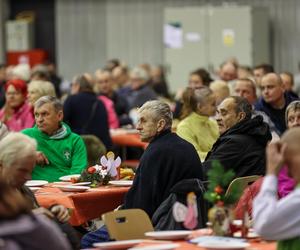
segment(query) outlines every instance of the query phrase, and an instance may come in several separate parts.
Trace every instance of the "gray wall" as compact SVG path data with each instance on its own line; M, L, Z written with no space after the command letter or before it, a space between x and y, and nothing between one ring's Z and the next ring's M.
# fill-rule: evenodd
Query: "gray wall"
M163 12L165 7L176 7L212 5L220 5L224 1L216 0L127 0L56 0L56 19L57 55L59 71L64 76L70 79L74 74L86 71L92 72L96 69L104 65L105 60L112 58L119 58L131 65L147 62L152 64L163 63L163 45L162 40ZM271 31L271 42L270 46L271 54L276 70L288 70L296 73L297 63L300 59L300 0L227 0L227 4L233 4L257 6L264 6L268 8L272 30Z

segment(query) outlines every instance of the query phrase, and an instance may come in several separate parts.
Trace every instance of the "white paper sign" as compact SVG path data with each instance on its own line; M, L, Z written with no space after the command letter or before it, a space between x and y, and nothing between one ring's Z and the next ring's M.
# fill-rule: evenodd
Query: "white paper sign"
M164 43L166 47L171 48L177 49L183 47L183 34L181 25L177 23L175 24L169 23L164 26Z
M185 39L189 42L197 42L201 41L201 37L200 33L194 32L189 32L185 34Z

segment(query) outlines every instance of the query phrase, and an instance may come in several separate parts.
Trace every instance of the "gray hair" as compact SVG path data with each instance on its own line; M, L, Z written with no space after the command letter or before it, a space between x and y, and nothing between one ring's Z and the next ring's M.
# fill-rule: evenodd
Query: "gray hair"
M251 77L248 77L244 78L240 78L236 80L236 83L240 81L245 81L249 83L252 90L255 96L256 96L256 84L257 86L255 79Z
M40 96L40 97L48 95L51 96L56 96L56 94L54 86L51 82L47 81L39 80L33 80L35 81L31 81L28 85L28 91L32 90L36 90Z
M89 81L89 80L84 74L82 75L78 75L74 77L73 82L79 85L80 92L81 91L88 91L93 92L93 85L91 81Z
M154 121L158 121L161 119L165 120L166 124L165 126L165 130L168 129L170 129L172 126L173 115L171 110L168 104L164 102L157 100L151 100L153 101L148 101L140 108L138 110L139 113L146 110L151 112L153 115L153 117Z
M55 97L51 96L44 96L40 98L35 102L34 107L35 108L39 108L45 104L49 103L52 104L56 112L58 112L63 110L63 106L59 99Z
M234 99L236 105L235 109L236 113L244 112L246 114L245 119L251 119L252 113L252 106L245 98L238 96L231 96L227 98L231 98Z
M188 87L185 90L182 97L183 101L183 103L182 114L180 118L183 119L189 115L193 112L196 112L198 108L198 105L203 106L201 105L205 104L208 98L213 95L213 91L208 87L206 86L202 86L202 87L195 89Z
M130 77L135 78L143 79L143 80L147 81L149 78L149 76L145 69L144 69L140 67L135 67L130 73Z
M36 141L28 136L21 133L11 132L4 138L0 141L0 161L3 167L13 167L15 162L17 159L21 159L28 156L35 156L37 145Z
M300 112L300 100L298 100L291 102L287 107L285 113L285 119L287 125L288 123L288 115L291 110L294 111L294 112L299 110Z

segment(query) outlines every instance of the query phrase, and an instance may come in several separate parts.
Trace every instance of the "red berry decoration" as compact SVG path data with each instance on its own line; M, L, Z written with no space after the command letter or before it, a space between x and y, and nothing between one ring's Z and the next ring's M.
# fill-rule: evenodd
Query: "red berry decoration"
M216 186L214 190L217 194L222 194L223 193L223 189L219 186Z
M91 174L95 173L96 169L93 167L89 167L88 170L87 170L89 174Z

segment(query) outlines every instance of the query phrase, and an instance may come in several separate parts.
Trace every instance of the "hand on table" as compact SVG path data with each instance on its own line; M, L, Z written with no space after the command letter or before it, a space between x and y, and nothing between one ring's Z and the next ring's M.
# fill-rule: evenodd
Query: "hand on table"
M37 151L36 154L36 163L40 165L47 165L49 164L49 160L47 158L44 154L43 152L39 151Z
M278 174L284 163L284 155L286 151L287 146L286 144L279 141L275 142L272 142L268 145L266 149L267 167L267 174L278 175Z
M202 236L209 236L213 234L213 233L212 229L208 228L203 228L201 229L200 229L192 231L192 233L187 237L190 239L196 238Z
M50 210L57 219L62 223L66 223L70 218L69 212L68 209L61 205L56 205L52 206Z

